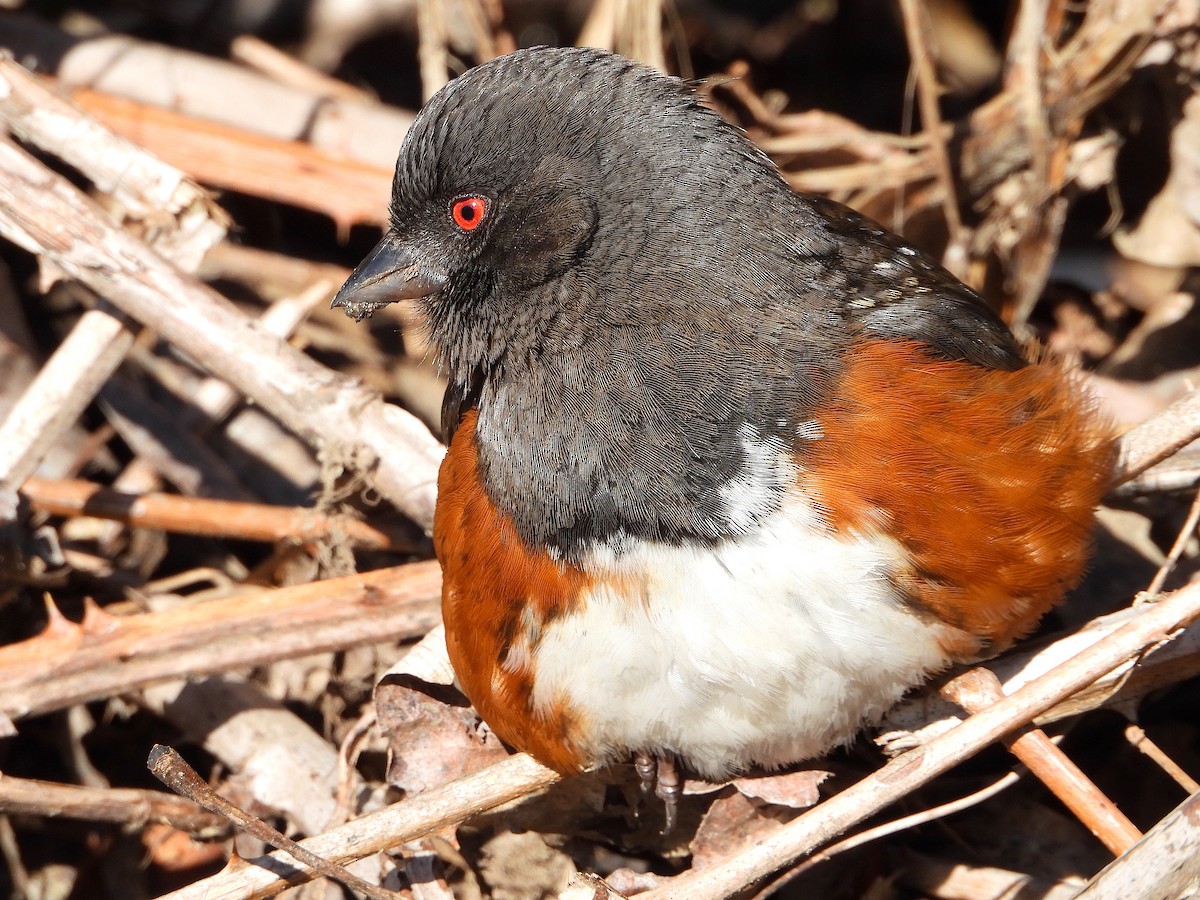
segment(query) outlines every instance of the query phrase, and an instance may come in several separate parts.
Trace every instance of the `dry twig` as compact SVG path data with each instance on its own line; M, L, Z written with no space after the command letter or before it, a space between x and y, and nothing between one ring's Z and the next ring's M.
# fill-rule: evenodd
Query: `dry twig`
M1200 522L1200 491L1194 498L1185 521L1165 559L1147 589L1146 593L1152 596L1160 592L1167 579L1182 555L1188 542L1191 538Z
M226 824L223 818L205 810L193 802L158 791L116 788L97 788L20 778L0 772L0 814L71 818L118 823L130 827L139 827L151 822L158 822L196 835L213 836L225 830Z
M1140 839L1143 835L1103 792L1057 747L1041 729L1027 724L1019 733L1002 739L1010 751L1028 767L1115 856L1119 856ZM1003 698L999 680L986 668L976 668L952 679L941 690L970 712L983 711Z
M60 269L112 300L133 318L152 323L161 335L271 412L298 435L369 472L376 488L421 525L428 527L432 521L437 466L444 450L421 423L345 377L336 375L253 324L215 292L169 266L142 243L111 224L77 189L9 143L0 146L0 233L32 252L49 257Z
M562 777L523 754L517 754L483 770L359 818L301 842L303 847L323 858L343 864L441 830L555 783ZM287 857L277 853L256 861L254 865L230 865L222 872L167 895L162 900L252 900L270 896L289 884L297 883L301 876Z
M72 94L76 102L112 130L135 141L200 182L318 211L328 216L344 231L354 224L385 224L392 177L391 170L312 146L307 143L280 139L222 123L198 119L176 111L86 89L78 89Z
M47 73L58 78L64 86L136 101L135 105L171 111L196 124L206 121L285 142L301 141L332 156L390 170L404 134L414 114L378 103L331 99L309 89L292 86L229 61L120 34L108 34L82 39L68 37L59 29L17 13L0 17L0 46L8 47L16 58L55 62L57 68Z
M419 43L418 54L421 73L422 95L426 102L449 81L449 58L445 0L417 0Z
M1136 666L1131 663L1113 670L1086 688L1038 715L1032 722L1044 725L1099 708L1134 704L1150 693L1200 674L1200 625L1192 624L1183 629L1173 641L1139 658ZM1009 694L1110 635L1140 614L1135 606L1094 620L1075 632L1060 637L1052 643L1019 648L987 663L987 668L1002 682L1004 693ZM877 740L888 753L894 754L921 744L953 727L961 719L959 707L935 693L927 691L903 701L884 717L884 731Z
M143 146L113 132L50 89L44 82L10 59L0 56L0 115L19 138L59 157L93 181L98 189L113 196L127 219L141 223L147 242L186 271L194 271L207 251L224 237L229 223L225 212L182 171L158 159Z
M407 550L410 544L351 516L334 516L309 508L289 508L264 504L224 501L157 493L131 494L83 481L45 479L32 476L23 483L22 492L28 499L32 509L59 516L87 516L110 519L135 527L159 528L167 531L260 541L312 542L335 537L359 548Z
M148 687L141 694L141 706L175 726L185 740L203 747L228 770L227 784L253 797L260 806L277 812L305 834L314 834L336 823L338 762L337 749L287 706L252 683L216 676L186 682L175 681ZM345 789L357 799L361 781L354 772Z
M274 829L261 819L246 812L212 790L173 748L162 745L154 745L147 762L149 770L166 785L179 794L224 817L261 840L282 850L320 875L333 879L361 893L372 900L397 900L399 895L369 883L338 865L330 862Z
M319 97L334 98L361 103L370 103L374 99L363 90L325 74L253 35L240 35L230 43L231 58L263 73L280 83L289 85Z
M1200 792L1191 796L1165 817L1136 845L1094 877L1077 896L1077 900L1127 900L1134 897L1155 897L1170 898L1193 896L1200 876Z
M1196 390L1177 401L1157 416L1132 429L1123 436L1119 444L1119 458L1114 472L1113 487L1118 486L1140 474L1200 437L1200 390Z
M207 250L225 234L226 216L197 185L141 148L108 131L47 88L12 60L0 57L0 115L14 133L49 152L59 154L122 204L126 216L140 223L150 243L184 269L193 269ZM105 303L86 313L0 425L0 520L15 516L15 490L73 423L124 357L133 342L128 319ZM43 273L56 274L53 264L43 260Z
M753 900L765 900L785 885L817 865L871 842L957 813L990 799L1016 783L1020 777L1019 772L1011 771L991 784L967 796L878 825L857 833L812 855L808 859L786 872L755 895Z
M129 320L106 303L100 303L97 309L87 311L0 424L0 521L12 521L17 515L17 489L34 471L49 450L76 421L123 359L133 343Z
M1153 761L1184 790L1189 794L1200 792L1200 784L1171 759L1137 724L1130 722L1125 728L1124 733L1130 744Z
M902 11L912 66L915 72L917 93L923 127L928 137L928 146L942 194L942 208L949 232L949 242L943 257L943 265L961 279L967 276L967 240L958 206L953 172L944 134L939 106L939 91L933 62L925 10L918 0L901 0L900 5Z
M14 718L63 708L187 674L194 676L355 645L412 638L427 633L440 619L440 572L436 563L429 562L279 589L257 591L153 613L116 617L89 606L81 626L67 621L51 606L51 621L43 633L30 640L0 648L0 712Z

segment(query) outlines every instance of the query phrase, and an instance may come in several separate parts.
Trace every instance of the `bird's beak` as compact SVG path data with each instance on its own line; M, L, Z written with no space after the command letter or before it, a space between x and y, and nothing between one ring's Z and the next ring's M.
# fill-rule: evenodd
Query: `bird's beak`
M446 274L430 267L422 262L415 250L389 232L351 274L332 301L332 308L342 308L349 317L359 320L368 317L376 310L392 302L428 297L440 289L447 280Z

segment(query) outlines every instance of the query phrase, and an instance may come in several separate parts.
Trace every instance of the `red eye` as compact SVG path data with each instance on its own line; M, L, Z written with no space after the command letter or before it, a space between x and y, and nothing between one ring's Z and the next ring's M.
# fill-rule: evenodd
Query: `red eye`
M483 220L487 212L488 202L485 197L471 196L455 200L452 206L452 217L456 225L464 231L471 231L478 227Z

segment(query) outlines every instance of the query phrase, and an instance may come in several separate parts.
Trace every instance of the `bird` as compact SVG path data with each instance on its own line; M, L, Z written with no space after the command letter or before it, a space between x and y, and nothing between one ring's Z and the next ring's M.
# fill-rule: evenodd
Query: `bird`
M631 760L674 814L682 772L710 780L790 766L849 742L911 689L952 665L995 654L1029 632L1082 576L1113 457L1111 429L1078 380L1055 363L1031 361L991 305L926 255L875 222L829 199L797 192L742 130L703 103L694 85L604 50L527 48L469 69L438 91L415 117L398 154L386 233L333 300L356 320L400 299L416 303L447 380L441 423L449 446L439 474L433 539L442 570L445 641L458 683L489 728L506 743L565 774Z

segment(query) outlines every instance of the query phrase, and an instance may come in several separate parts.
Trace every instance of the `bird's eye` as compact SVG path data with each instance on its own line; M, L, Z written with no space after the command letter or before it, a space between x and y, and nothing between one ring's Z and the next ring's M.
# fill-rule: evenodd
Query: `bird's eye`
M454 201L451 210L451 214L455 224L464 231L472 231L478 227L486 216L488 208L488 200L481 196L467 196Z

